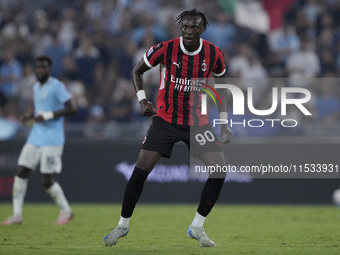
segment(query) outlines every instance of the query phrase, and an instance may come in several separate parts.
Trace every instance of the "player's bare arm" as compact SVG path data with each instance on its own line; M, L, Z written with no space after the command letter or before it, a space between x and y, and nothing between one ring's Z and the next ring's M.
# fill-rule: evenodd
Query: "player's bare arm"
M220 115L225 115L223 114L228 112L227 111L228 99L228 93L227 89L216 89L217 92L220 96L222 103L222 105L218 104L218 108ZM233 135L229 128L227 124L221 124L221 125L220 129L223 140L221 141L223 144L230 143ZM221 75L223 76L218 77L214 77L215 82L221 84L226 80L226 74ZM222 117L227 119L227 116L228 115L225 114L226 115L226 116Z
M40 114L35 118L33 119L37 122L41 122L48 121L48 120L62 116L68 116L73 114L77 111L76 110L71 100L69 100L64 103L64 106L66 106L62 109L58 111L52 112L45 112Z
M143 116L150 117L156 114L156 110L152 103L148 101L145 95L145 93L143 89L143 74L150 69L145 63L143 59L141 59L137 65L134 68L131 75L132 82L138 97L138 93L140 93L139 100L139 101L142 111Z

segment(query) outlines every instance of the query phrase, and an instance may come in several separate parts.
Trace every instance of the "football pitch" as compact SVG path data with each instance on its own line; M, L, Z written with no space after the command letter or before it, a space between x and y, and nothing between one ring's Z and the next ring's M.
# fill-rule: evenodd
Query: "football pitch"
M205 230L209 237L218 245L214 248L201 248L198 242L187 237L186 230L192 220L196 210L196 205L172 204L138 204L130 223L130 231L127 237L121 238L115 247L106 247L102 245L102 238L115 227L119 219L120 211L120 205L114 204L71 204L76 218L67 225L61 226L53 225L58 215L58 208L53 204L33 204L27 203L24 208L24 221L23 225L0 226L0 254L31 254L38 255L62 254L150 254L264 254L340 254L340 209L332 206L246 205L216 205L205 222ZM0 215L2 221L12 212L11 204L0 204Z

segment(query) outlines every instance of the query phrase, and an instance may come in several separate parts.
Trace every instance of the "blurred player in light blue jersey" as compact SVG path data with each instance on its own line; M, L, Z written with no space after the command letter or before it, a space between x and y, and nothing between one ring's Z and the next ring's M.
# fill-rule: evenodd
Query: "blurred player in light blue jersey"
M13 190L13 215L1 223L4 225L18 224L22 223L22 212L25 194L26 194L28 179L29 175L40 165L41 181L47 192L59 206L60 214L55 224L61 225L68 223L74 216L72 211L60 185L53 178L54 174L60 173L62 169L62 160L63 146L65 141L64 130L64 116L73 114L75 111L71 101L71 96L67 91L63 83L57 79L50 76L52 61L48 56L40 56L35 59L34 64L36 77L38 81L33 85L33 93L34 113L28 113L20 118L23 124L30 120L34 119L34 124L26 142L21 151L18 161L19 168L17 174L14 179Z

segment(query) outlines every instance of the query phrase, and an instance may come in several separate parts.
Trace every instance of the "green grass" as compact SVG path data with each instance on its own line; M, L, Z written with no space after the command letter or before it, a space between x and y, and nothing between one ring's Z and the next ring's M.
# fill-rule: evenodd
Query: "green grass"
M104 236L114 228L119 220L120 210L120 205L96 204L72 204L76 216L74 220L65 226L57 226L53 224L58 214L58 210L54 204L25 204L24 211L24 225L0 226L0 254L32 254L36 255L59 254L63 255L70 254L161 254L277 254L340 254L340 209L330 206L279 206L217 205L207 219L205 223L205 229L210 238L217 244L217 248L200 248L199 243L186 237L186 229L192 220L197 205L151 205L139 204L130 223L130 232L127 237L121 239L115 247L104 247L101 242ZM12 212L11 204L0 204L0 218L4 219Z

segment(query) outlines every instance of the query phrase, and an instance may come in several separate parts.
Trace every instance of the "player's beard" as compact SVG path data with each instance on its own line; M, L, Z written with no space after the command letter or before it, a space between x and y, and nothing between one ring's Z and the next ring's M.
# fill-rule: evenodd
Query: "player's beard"
M37 77L38 81L42 84L43 84L48 80L49 76L49 74L46 74L40 77Z

